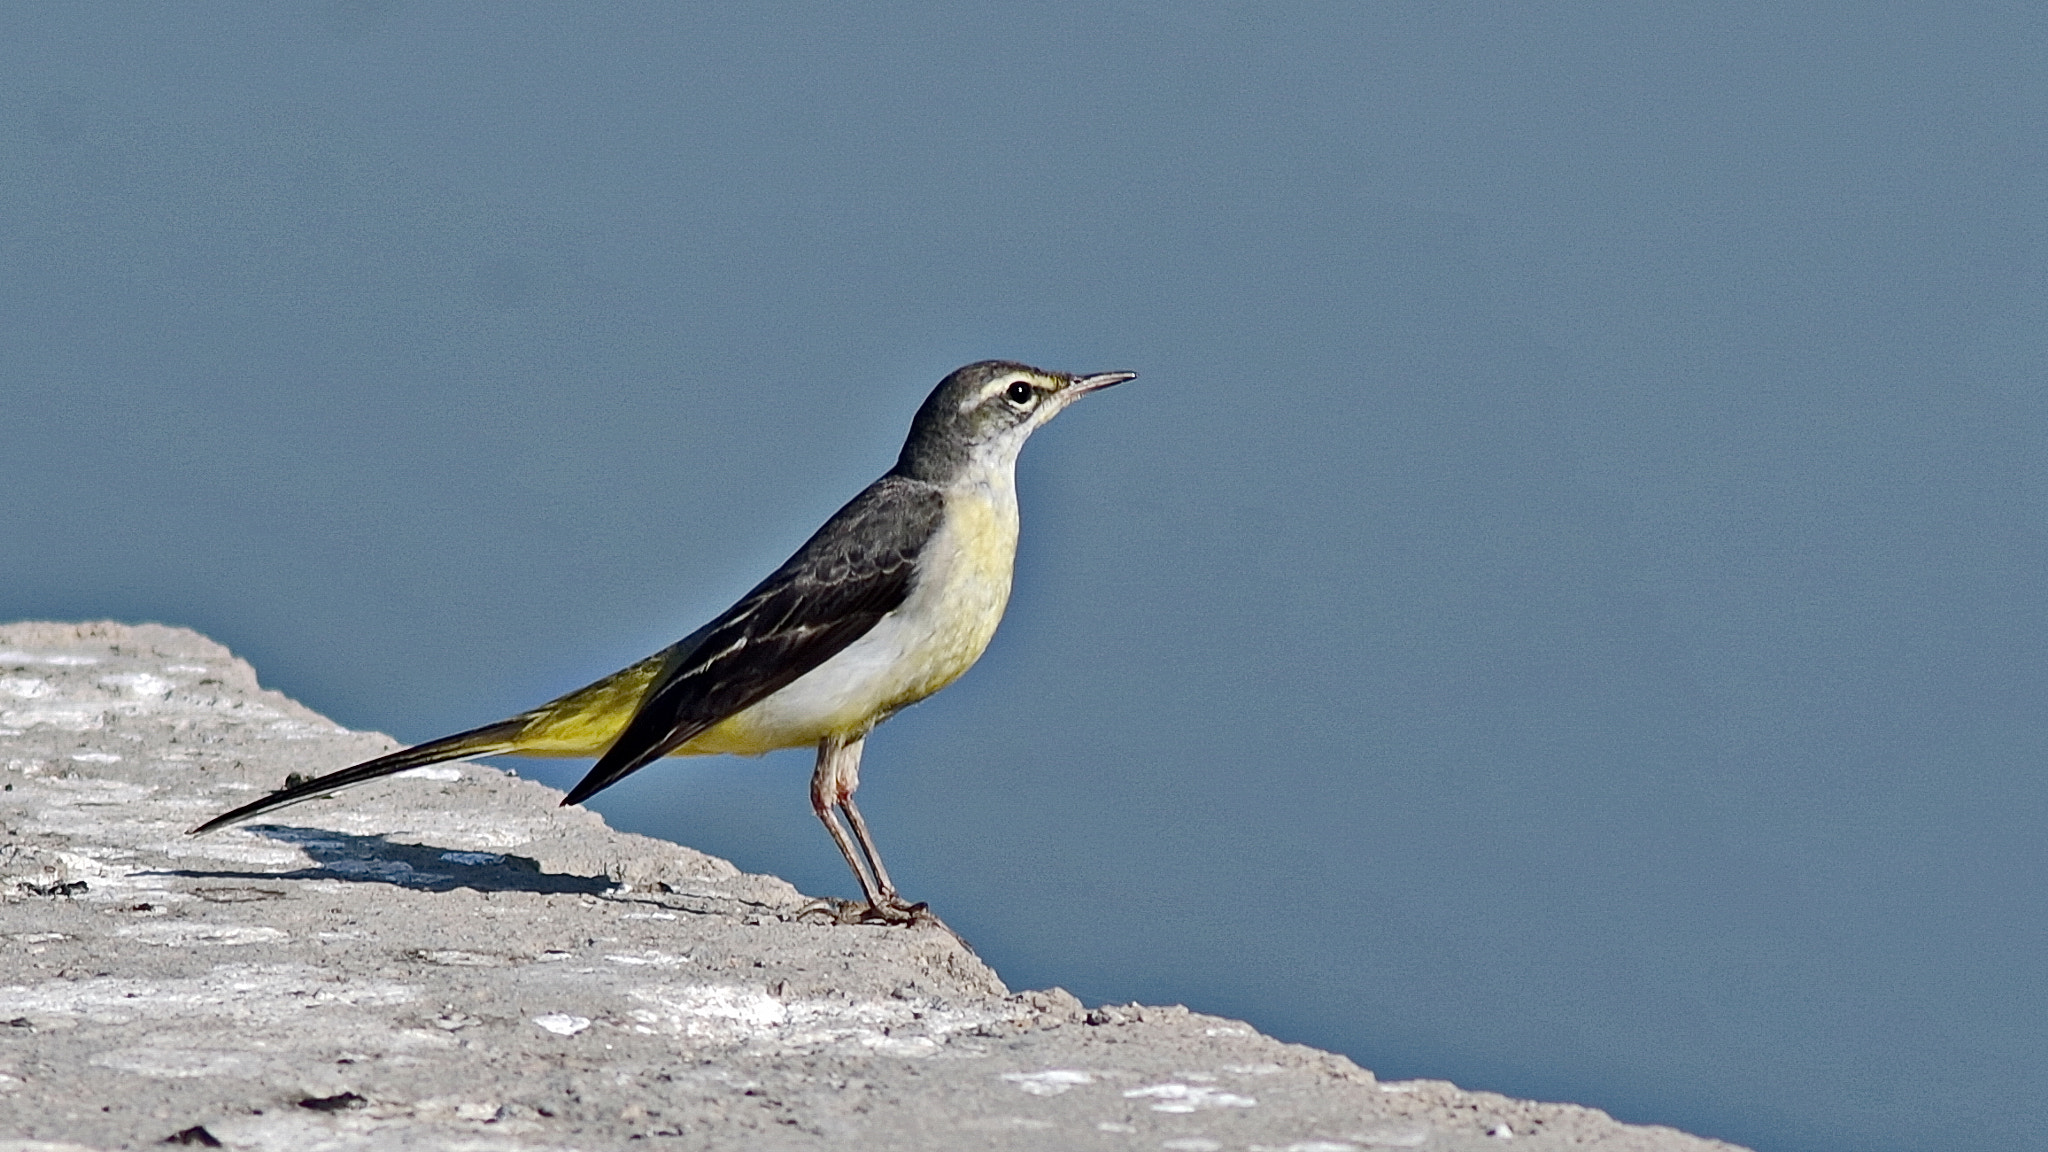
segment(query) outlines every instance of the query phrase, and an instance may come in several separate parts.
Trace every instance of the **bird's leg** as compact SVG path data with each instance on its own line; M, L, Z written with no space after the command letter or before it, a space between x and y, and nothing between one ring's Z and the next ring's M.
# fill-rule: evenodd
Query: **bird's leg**
M872 869L883 897L892 904L899 906L903 904L881 860L863 817L853 802L853 787L848 787L840 803L859 847Z
M864 736L845 743L834 762L831 789L831 800L845 816L861 854L873 877L883 900L893 905L901 902L881 860L862 816L853 802L853 795L859 785L859 768L864 746Z
M863 741L858 740L848 745L845 755L838 761L836 781L839 810L843 813L881 894L880 902L871 902L873 913L888 921L930 922L944 927L930 912L927 904L908 902L899 895L885 867L863 816L853 799L858 786L858 772Z
M828 736L820 741L811 788L811 797L814 811L832 837L862 888L871 908L880 911L885 895L856 851L855 846L835 811L840 802L838 782L841 762L850 756L855 766L855 775L863 740L857 738L850 743L838 736Z
M858 786L858 772L865 736L849 739L833 736L821 740L812 785L812 805L860 882L869 904L858 919L903 923L936 921L925 905L908 903L898 895L888 875L863 818L851 799ZM851 838L839 819L842 812L853 831Z

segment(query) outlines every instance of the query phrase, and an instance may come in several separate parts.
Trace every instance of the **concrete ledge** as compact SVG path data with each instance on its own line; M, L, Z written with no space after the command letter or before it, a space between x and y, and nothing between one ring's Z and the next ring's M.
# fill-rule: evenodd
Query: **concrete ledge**
M1341 1056L1276 1041L1241 1023L1170 1007L1084 1007L1062 991L1016 993L943 930L829 926L799 918L807 899L789 885L676 845L613 831L591 812L555 807L560 793L474 763L423 769L197 840L183 830L298 773L326 772L396 746L387 736L348 731L259 684L251 668L196 632L153 625L22 623L0 631L0 1152L179 1145L313 1152L326 1149L892 1148L1228 1149L1559 1148L1672 1152L1733 1147L1666 1129L1625 1126L1590 1108L1519 1101L1428 1080L1383 1084Z

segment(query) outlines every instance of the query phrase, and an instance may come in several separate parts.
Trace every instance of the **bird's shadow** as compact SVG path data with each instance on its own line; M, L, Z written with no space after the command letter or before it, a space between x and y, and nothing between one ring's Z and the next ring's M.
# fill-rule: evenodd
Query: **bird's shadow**
M184 869L166 870L160 874L198 879L227 879L249 881L306 880L336 880L361 883L382 883L416 890L438 892L464 888L480 891L602 894L619 886L606 876L583 876L543 872L537 860L519 856L395 842L381 836L359 836L325 829L266 824L249 826L246 830L297 847L314 860L316 866L289 872L268 872Z

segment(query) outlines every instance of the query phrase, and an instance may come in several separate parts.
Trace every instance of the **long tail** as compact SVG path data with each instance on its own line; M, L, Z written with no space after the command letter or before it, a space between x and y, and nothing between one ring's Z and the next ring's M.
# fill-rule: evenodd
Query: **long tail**
M292 784L263 798L213 818L189 831L196 836L273 810L330 793L338 789L414 768L468 756L497 754L513 750L529 718L517 717L394 752L320 777Z

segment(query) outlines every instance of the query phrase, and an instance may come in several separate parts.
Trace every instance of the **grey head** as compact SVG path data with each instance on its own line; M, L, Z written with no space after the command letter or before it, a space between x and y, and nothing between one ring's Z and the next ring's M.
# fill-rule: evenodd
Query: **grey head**
M1135 372L1114 372L1080 376L1043 370L1012 361L991 360L969 364L948 375L927 398L916 415L893 474L944 484L974 469L1011 467L1029 435L1080 397L1134 378Z

